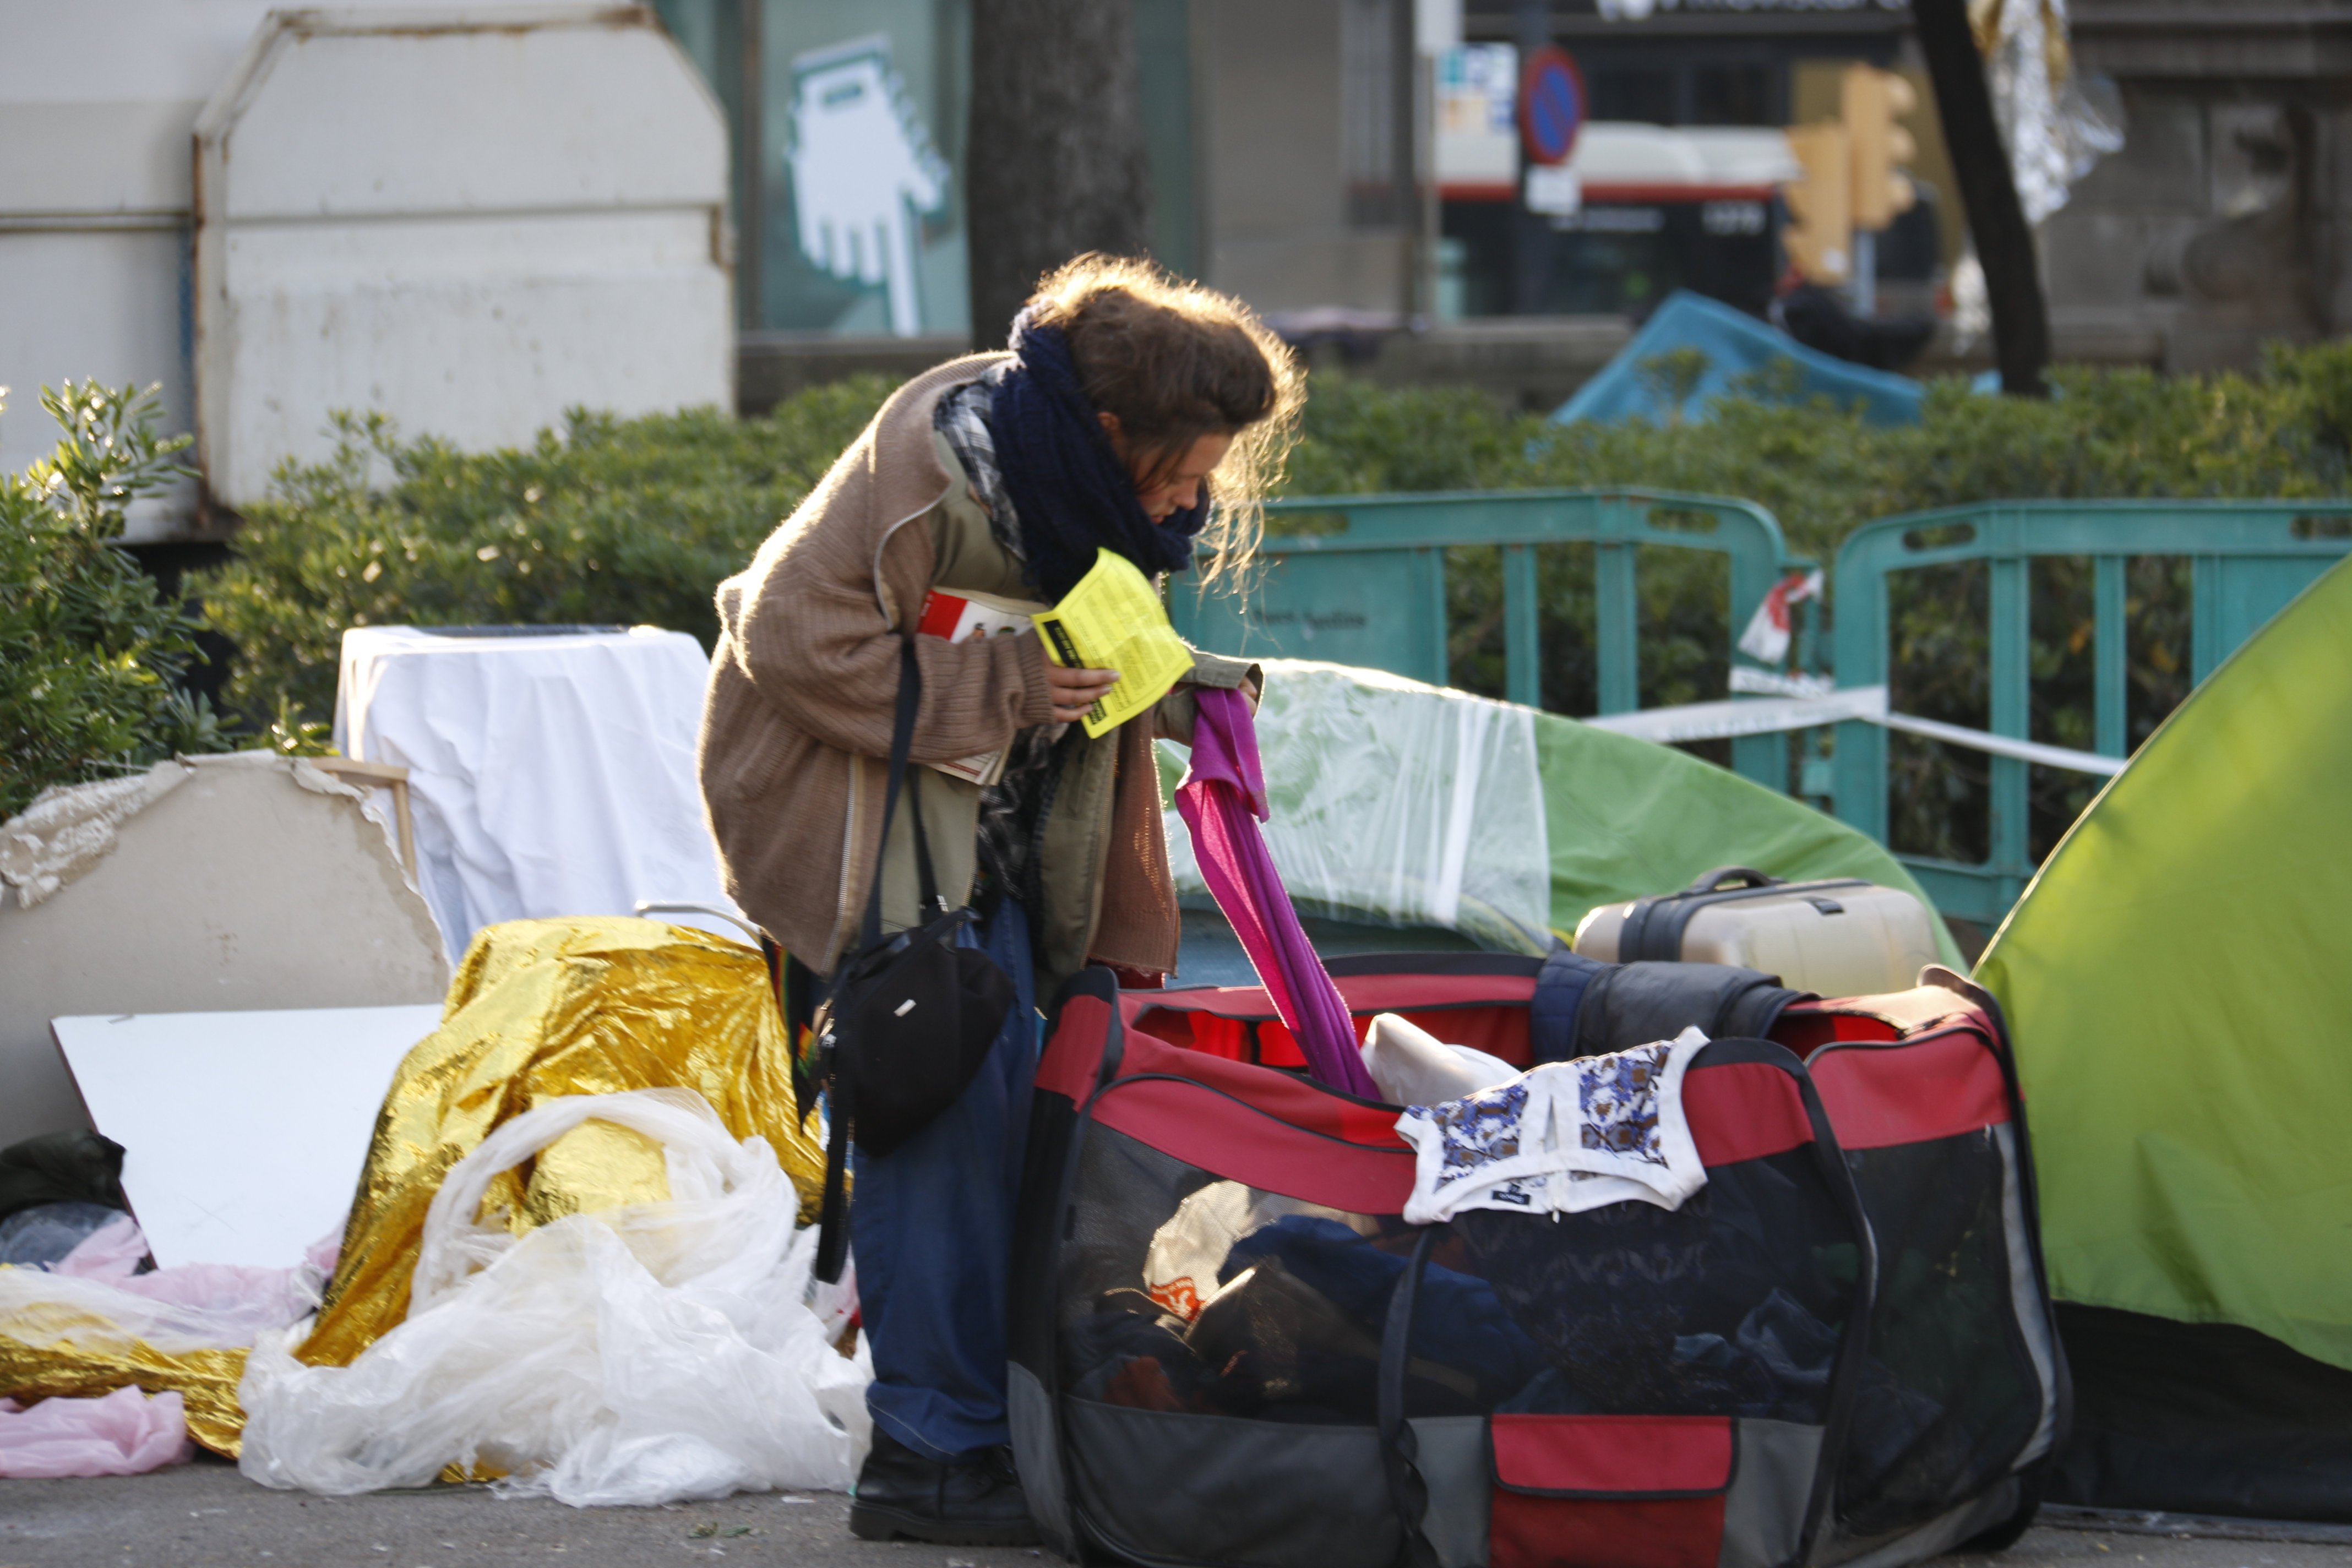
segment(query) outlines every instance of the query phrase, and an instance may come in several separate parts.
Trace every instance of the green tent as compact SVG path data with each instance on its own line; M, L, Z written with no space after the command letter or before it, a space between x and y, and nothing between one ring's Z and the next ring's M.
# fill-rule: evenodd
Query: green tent
M1982 958L1977 977L2001 1000L2014 1040L2039 1163L2045 1253L2078 1387L2077 1433L2054 1478L2060 1494L2080 1502L2289 1517L2352 1518L2352 562L2321 578L2226 662L2151 737L2056 847Z
M1926 896L1897 860L1874 840L1813 808L1675 749L1378 670L1302 660L1269 660L1257 728L1272 814L1265 836L1317 944L1326 953L1458 942L1539 952L1596 905L1678 889L1712 868L1737 863L1793 879L1854 876ZM1171 811L1167 822L1173 868L1188 916L1184 979L1246 979L1246 970L1209 959L1208 947L1225 932L1192 864L1186 831ZM1162 750L1162 783L1171 785L1183 765L1176 747ZM1938 921L1945 963L1962 963Z
M1537 714L1535 723L1546 800L1552 924L1570 934L1584 913L1600 905L1682 889L1708 869L1736 863L1790 880L1856 878L1908 891L1932 910L1934 903L1898 860L1874 839L1797 799L1775 792L1670 746L1614 733L1549 714ZM1934 924L1943 963L1964 968L1958 950L1940 919Z

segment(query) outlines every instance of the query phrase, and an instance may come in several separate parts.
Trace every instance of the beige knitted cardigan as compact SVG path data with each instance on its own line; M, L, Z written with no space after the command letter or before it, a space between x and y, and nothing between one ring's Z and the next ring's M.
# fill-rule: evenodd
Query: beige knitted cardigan
M929 529L915 524L963 479L942 468L932 427L938 399L1003 356L974 355L941 365L900 387L796 510L763 542L748 568L718 588L719 630L698 744L700 782L729 894L780 946L826 973L854 942L875 871L904 628L919 614L936 566ZM1176 963L1180 922L1167 860L1150 725L1139 720L1119 729L1109 849L1088 958L1140 972L1167 973ZM1017 730L1051 720L1045 658L1034 634L956 645L933 637L916 639L923 688L911 751L916 761L949 762L1006 746Z

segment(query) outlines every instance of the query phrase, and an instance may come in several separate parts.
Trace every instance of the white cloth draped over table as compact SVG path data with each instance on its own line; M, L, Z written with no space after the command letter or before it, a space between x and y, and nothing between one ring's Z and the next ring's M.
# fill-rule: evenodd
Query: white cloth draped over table
M408 767L421 885L454 963L480 926L518 918L630 913L640 900L728 907L697 784L694 751L709 659L691 636L653 627L524 635L446 635L416 627L358 627L343 634L334 737L346 756ZM740 937L721 921L709 929Z

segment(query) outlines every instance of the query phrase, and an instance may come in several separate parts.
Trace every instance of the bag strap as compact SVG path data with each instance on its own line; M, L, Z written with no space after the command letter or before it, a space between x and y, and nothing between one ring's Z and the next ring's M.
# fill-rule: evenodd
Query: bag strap
M920 700L920 671L912 637L903 640L884 814L871 888L863 920L858 952L868 951L879 944L887 845L902 785L908 786L915 819L922 890L927 901L936 900L934 880L922 826L918 783L908 773L914 725ZM824 1283L838 1282L849 1247L845 1165L855 1119L853 1074L841 1069L837 1058L825 1062L828 1124L824 1184L819 1215L820 1238L813 1276Z
M1439 1560L1423 1527L1429 1500L1426 1482L1413 1461L1417 1456L1417 1439L1405 1415L1405 1385L1415 1300L1419 1281L1440 1231L1434 1225L1423 1230L1392 1291L1383 1330L1377 1374L1377 1422L1383 1469L1402 1534L1397 1568L1439 1568Z
M1753 896L1789 887L1788 882L1751 868L1733 865L1716 868L1701 875L1682 891L1638 900L1621 929L1618 957L1620 963L1648 961L1677 962L1682 959L1682 943L1688 924L1703 906L1730 899Z
M906 787L913 820L922 911L918 924L930 909L948 913L939 893L919 800L919 770L910 775L908 766L914 724L920 700L920 671L913 637L903 640L884 815L874 874L863 921L859 953L879 945L887 846L901 787ZM837 1282L849 1247L845 1181L848 1147L855 1121L854 1074L841 1069L837 1059L827 1075L828 1121L824 1188L820 1209L820 1237L814 1275L820 1282Z
M825 1155L825 1174L819 1215L819 1241L812 1275L816 1280L828 1284L838 1283L845 1261L849 1242L846 1189L846 1163L854 1116L851 1083L852 1074L837 1071L832 1074L828 1089L828 1135Z
M881 941L881 914L887 845L901 785L907 782L908 763L920 696L920 674L912 637L903 641L884 815L871 888L863 922L859 951L874 948ZM917 831L927 895L930 892L927 847L922 841L919 812L917 808Z
M920 904L918 923L926 923L934 914L947 914L948 908L939 890L928 841L919 796L919 784L922 769L915 769L907 779L910 812L916 843Z

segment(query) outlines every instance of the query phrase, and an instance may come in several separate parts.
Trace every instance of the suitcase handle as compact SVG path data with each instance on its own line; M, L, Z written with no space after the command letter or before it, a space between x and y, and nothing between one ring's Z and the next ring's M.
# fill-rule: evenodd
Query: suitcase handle
M1782 885L1786 879L1775 878L1751 868L1735 865L1717 868L1705 873L1683 890L1685 896L1719 891L1728 886L1757 888Z

